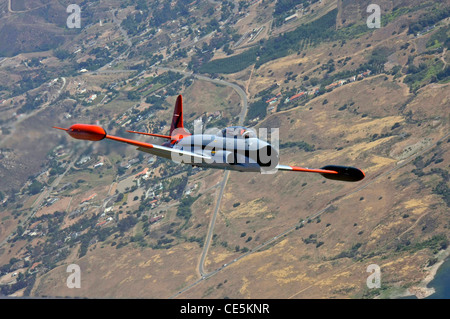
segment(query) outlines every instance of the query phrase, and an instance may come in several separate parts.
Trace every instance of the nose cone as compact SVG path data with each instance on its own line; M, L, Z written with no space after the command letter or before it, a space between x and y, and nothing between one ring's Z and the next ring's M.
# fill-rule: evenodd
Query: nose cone
M103 140L106 136L106 131L101 127L96 125L80 124L73 124L67 131L70 136L76 139L95 141Z

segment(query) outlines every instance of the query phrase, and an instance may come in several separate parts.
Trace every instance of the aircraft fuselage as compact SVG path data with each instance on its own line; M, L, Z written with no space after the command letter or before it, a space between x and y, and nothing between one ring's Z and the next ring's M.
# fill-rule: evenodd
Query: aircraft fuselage
M212 159L197 160L186 157L181 160L172 157L172 160L198 166L243 171L249 171L260 172L262 168L270 169L276 167L278 163L278 151L271 145L264 141L254 137L245 138L231 137L225 137L214 135L193 135L187 136L178 141L173 145L173 149L178 149L201 154Z

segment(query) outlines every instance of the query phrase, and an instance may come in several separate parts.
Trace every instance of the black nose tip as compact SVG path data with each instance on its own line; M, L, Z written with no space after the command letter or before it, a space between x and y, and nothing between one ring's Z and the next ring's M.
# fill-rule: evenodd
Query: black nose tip
M332 165L328 165L324 167L321 169L335 171L339 174L321 174L326 178L336 180L354 182L364 179L365 175L363 171L357 168L353 167L345 166Z

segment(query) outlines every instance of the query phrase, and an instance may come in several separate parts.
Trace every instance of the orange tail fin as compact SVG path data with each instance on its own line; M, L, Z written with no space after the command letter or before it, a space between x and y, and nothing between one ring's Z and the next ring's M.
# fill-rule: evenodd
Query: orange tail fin
M185 135L191 135L184 129L183 114L183 108L182 95L179 95L176 100L174 112L170 130L170 134L172 137L174 130L176 135L180 134Z

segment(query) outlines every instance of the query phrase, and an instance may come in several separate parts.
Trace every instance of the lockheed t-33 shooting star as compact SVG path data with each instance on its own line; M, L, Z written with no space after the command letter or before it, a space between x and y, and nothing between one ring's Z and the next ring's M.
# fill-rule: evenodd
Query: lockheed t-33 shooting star
M253 130L242 126L234 126L226 128L215 134L191 134L184 128L182 95L178 95L176 102L169 135L165 135L141 132L129 131L127 132L162 138L169 140L161 145L157 145L110 135L101 127L97 125L81 124L75 124L67 128L53 127L65 131L72 137L76 139L96 141L108 139L137 146L137 150L142 151L172 160L175 162L202 167L250 172L272 173L278 170L317 173L328 179L343 181L354 182L362 180L366 175L360 169L347 166L329 165L316 169L284 165L279 164L279 154L277 148L257 137Z

